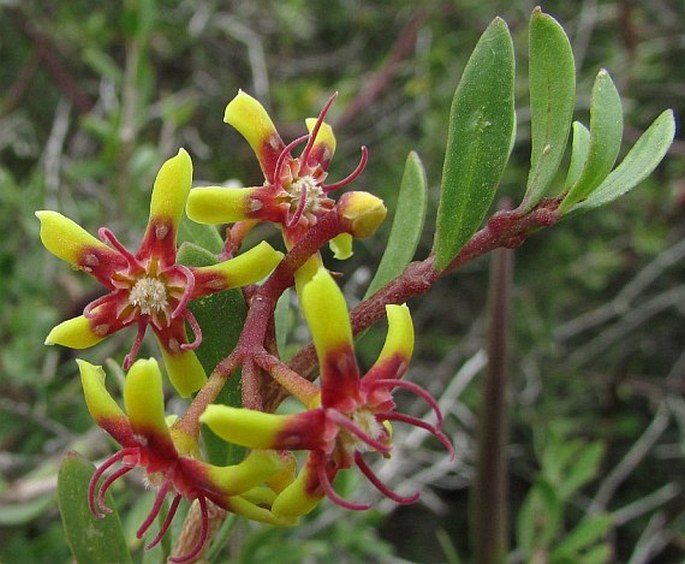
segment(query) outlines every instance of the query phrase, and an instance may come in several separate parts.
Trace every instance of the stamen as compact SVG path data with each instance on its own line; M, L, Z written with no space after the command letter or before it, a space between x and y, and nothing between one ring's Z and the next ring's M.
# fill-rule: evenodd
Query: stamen
M103 242L109 242L126 260L132 270L137 271L144 271L143 267L134 255L119 241L111 230L105 227L101 227L98 231L98 234Z
M357 465L362 472L377 489L387 497L400 504L411 504L416 502L420 497L420 491L410 496L402 496L391 490L384 484L367 464L361 453L356 452L354 458Z
M286 227L291 228L295 226L299 221L303 213L307 203L307 187L304 182L300 190L300 199L298 203L298 206L296 211L287 222Z
M311 136L308 135L303 135L290 143L282 150L277 159L275 167L274 182L280 185L280 178L282 173L282 169L286 159L290 154L293 148L300 144L306 140Z
M197 320L194 315L189 309L184 312L184 317L188 322L190 326L194 336L194 340L190 343L184 343L180 345L180 348L184 350L193 350L197 349L200 345L202 341L202 331L200 326Z
M145 276L138 279L130 290L128 297L128 303L139 311L143 315L154 315L163 312L167 317L168 305L167 287L160 279L150 276Z
M168 529L177 511L180 502L182 498L181 494L177 494L174 498L170 507L168 511L165 519L156 537L146 547L147 551L153 548L161 541Z
M359 162L356 168L345 178L335 183L322 185L322 188L326 194L352 183L364 170L368 161L368 151L366 146L362 146L361 149L362 154Z
M427 430L432 434L443 444L450 454L450 459L453 460L456 454L453 445L445 434L432 425L418 418L404 414L392 412L393 413L378 413L377 416L384 420L399 421L405 423Z
M437 420L436 428L441 429L443 422L443 416L440 408L436 400L425 390L420 386L410 381L395 379L379 379L371 383L371 389L378 387L397 387L407 389L423 399L435 412Z
M184 276L186 280L186 283L183 294L171 316L172 320L173 319L180 315L190 300L195 287L195 279L194 275L190 269L183 265L176 265L175 268L179 270Z
M180 564L194 560L196 556L198 556L207 541L209 527L208 522L209 518L208 514L207 503L205 497L199 497L198 501L200 505L201 513L201 529L199 538L193 549L185 555L176 557L170 557L168 560L177 564Z
M128 354L124 358L122 365L123 369L127 371L131 366L134 360L136 359L144 337L148 322L141 318L138 322L138 329L136 338Z
M308 162L309 155L312 149L321 126L323 123L327 113L338 94L336 91L328 100L322 109L310 134L310 138L302 153L299 158L302 163L306 166Z
M122 449L105 460L96 470L90 479L88 491L88 502L89 508L94 517L99 518L103 518L106 516L95 508L95 490L100 477L112 466L120 460L128 455L136 453L138 449L134 447Z
M327 409L326 414L331 420L340 426L343 427L362 441L382 454L389 454L391 450L389 446L375 439L364 432L350 419L341 413L334 409Z
M152 507L146 518L139 528L136 533L136 538L141 539L154 521L159 513L161 509L166 496L171 486L171 481L167 478L163 483L158 492Z

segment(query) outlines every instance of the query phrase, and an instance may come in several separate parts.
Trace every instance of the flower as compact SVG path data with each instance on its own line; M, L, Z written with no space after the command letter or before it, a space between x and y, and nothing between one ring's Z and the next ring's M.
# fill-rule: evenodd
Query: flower
M123 448L105 460L94 473L89 484L88 503L93 516L100 518L112 511L104 505L106 492L113 483L136 467L145 469L149 485L159 488L153 506L137 532L137 537L142 538L157 517L168 494L173 496L169 511L155 538L148 545L148 549L159 543L170 526L182 498L199 501L202 519L201 534L196 546L186 555L170 559L175 562L191 561L199 553L208 537L208 512L207 505L210 501L224 509L257 521L278 525L292 525L295 521L273 515L267 508L275 498L281 482L290 474L287 460L274 451L254 450L239 464L231 466L215 466L198 459L197 441L173 427L169 428L165 420L161 373L155 359L140 359L133 364L125 380L123 394L126 414L105 388L105 374L102 368L78 359L82 384L88 409L97 424L118 442ZM100 478L119 462L121 466L111 473L97 489Z
M110 230L104 227L99 230L100 241L74 222L57 212L44 210L36 212L41 224L41 241L50 252L73 266L90 274L107 288L108 293L87 304L82 315L60 323L47 335L46 344L58 344L81 350L94 345L109 335L125 327L137 325L137 336L123 364L127 370L135 359L148 325L152 327L160 346L170 380L181 395L186 396L200 388L207 377L193 351L201 343L201 329L187 305L189 301L208 294L258 281L270 272L283 256L264 242L236 258L208 267L187 267L176 263L176 240L179 225L191 183L192 163L187 151L180 149L178 154L164 163L156 178L152 192L149 221L138 251L134 254L124 247ZM188 343L185 325L187 320L195 339Z
M380 492L399 503L412 503L418 499L418 494L406 497L398 495L381 482L364 460L364 452L376 452L386 457L390 455L392 444L391 421L398 421L425 429L431 433L454 455L452 444L441 430L442 416L439 407L433 398L417 384L400 379L406 370L413 350L414 336L410 313L406 305L387 305L386 309L389 326L386 340L377 360L366 374L361 378L354 350L348 312L342 293L328 272L323 267L302 287L301 298L303 312L312 334L321 372L321 389L292 372L280 374L273 370L274 377L306 406L306 411L292 415L272 414L220 405L209 405L199 419L224 440L252 448L310 450L307 461L295 481L281 492L272 505L272 513L281 516L292 516L304 514L313 509L324 495L339 505L351 509L367 509L370 505L353 503L342 498L333 490L332 481L338 471L356 465ZM392 391L396 388L404 388L422 397L436 412L437 426L409 415L396 412Z
M263 186L234 189L215 186L193 188L188 198L187 213L190 218L201 223L218 224L222 223L266 221L281 224L286 245L291 248L302 236L308 227L316 224L318 217L334 208L335 202L328 196L332 191L350 184L361 174L369 156L366 147L361 147L362 155L359 164L349 176L333 184L326 184L329 165L335 151L336 141L331 126L323 121L335 97L330 98L317 118L305 120L309 133L285 145L265 109L257 100L240 90L238 94L226 107L224 121L236 128L248 142L257 156L264 178ZM344 234L331 244L341 259L349 255L349 234ZM376 210L383 210L381 222L385 215L385 208L378 198L370 195ZM293 148L304 143L304 148L298 158L292 155Z

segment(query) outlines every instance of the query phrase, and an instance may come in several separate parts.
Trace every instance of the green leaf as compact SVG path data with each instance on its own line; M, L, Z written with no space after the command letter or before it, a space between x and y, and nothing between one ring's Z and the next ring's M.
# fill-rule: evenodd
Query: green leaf
M77 562L100 563L126 563L132 561L124 536L121 523L111 495L106 495L106 503L113 511L102 519L97 519L91 514L87 500L89 482L94 472L94 466L75 452L67 452L59 472L57 489L59 510L61 514L67 541Z
M545 479L539 479L529 492L522 505L517 518L517 538L519 547L523 550L525 556L530 557L536 549L548 547L556 534L561 522L562 512L562 506L554 488Z
M581 123L577 121L573 123L573 135L571 159L564 186L568 187L576 183L584 167L588 157L590 145L590 131Z
M562 213L567 211L576 203L583 200L591 194L602 182L607 177L616 161L620 148L623 129L623 115L620 97L609 75L606 70L600 69L593 86L590 113L590 143L588 156L580 176L572 186L568 187L568 192L559 208Z
M645 132L641 136L625 157L621 163L587 199L572 208L571 212L586 211L604 205L627 193L649 175L663 159L672 143L675 135L675 122L672 110L666 110L660 114Z
M595 442L584 446L574 457L569 467L565 478L558 488L558 494L563 499L567 499L596 475L604 453L604 445L600 442Z
M468 62L454 96L449 119L447 143L441 185L441 192L433 251L436 256L436 268L443 271L479 227L492 202L497 187L510 153L515 132L514 89L514 56L512 40L505 22L497 17L483 33Z
M579 559L574 562L574 564L604 564L611 561L612 557L612 546L608 543L603 543L584 553Z
M531 115L531 137L532 141L531 168L528 178L526 193L521 206L524 211L529 211L537 204L557 172L567 144L575 102L575 63L570 43L563 29L553 17L543 13L538 6L533 12L529 33L529 80Z
M412 151L407 157L400 187L396 209L387 245L377 270L367 290L365 298L371 295L388 282L400 274L410 262L414 256L423 228L426 212L427 198L425 170L416 152Z
M188 306L202 328L203 336L202 343L195 352L207 374L234 349L244 325L247 309L242 293L239 289L230 289L193 300ZM226 442L219 438L210 430L203 426L202 432L209 461L214 464L221 465L233 464L243 459L244 449ZM188 266L208 266L216 263L215 256L207 250L192 243L184 243L180 248L178 254L178 262ZM223 388L214 403L218 403L238 407L242 406L240 378L238 374L234 374Z
M193 243L215 254L220 253L223 249L223 241L216 228L213 226L196 223L191 220L184 214L181 221L179 229L179 240Z
M571 530L559 544L554 549L551 556L552 562L556 560L570 558L573 562L578 553L588 548L604 536L609 531L613 524L613 518L607 514L600 514L586 517Z

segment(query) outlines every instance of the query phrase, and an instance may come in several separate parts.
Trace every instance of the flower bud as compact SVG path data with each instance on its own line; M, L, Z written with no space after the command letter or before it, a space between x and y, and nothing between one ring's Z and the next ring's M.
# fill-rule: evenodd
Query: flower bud
M360 191L353 191L344 194L340 199L337 206L338 213L346 231L356 238L364 238L373 234L384 220L387 213L387 209L381 199L369 193Z

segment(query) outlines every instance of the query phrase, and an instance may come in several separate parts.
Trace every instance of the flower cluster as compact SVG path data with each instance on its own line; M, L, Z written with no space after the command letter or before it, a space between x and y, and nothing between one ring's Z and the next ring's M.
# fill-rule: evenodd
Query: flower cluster
M389 327L386 341L376 361L365 375L361 377L354 349L348 311L342 293L325 268L320 268L310 281L304 284L301 292L302 310L313 337L321 372L321 389L293 373L273 370L272 374L283 386L303 403L307 410L295 415L279 415L221 405L210 405L200 419L217 434L229 442L256 449L306 450L310 453L297 479L280 494L273 503L272 512L285 518L309 513L323 496L348 509L368 509L370 505L353 503L343 499L333 489L332 482L337 472L356 465L381 492L398 503L412 503L418 499L418 493L405 498L393 492L379 480L365 461L363 454L370 451L389 457L392 449L392 431L389 422L396 421L423 428L432 433L453 455L453 447L441 430L442 414L434 399L418 385L400 379L406 370L412 354L414 339L412 320L407 305L390 305L386 307ZM422 397L436 412L437 426L396 411L392 393L395 388L404 388Z
M351 239L370 236L386 216L384 202L366 192L347 192L336 203L330 193L359 177L368 159L366 147L355 170L341 182L325 183L336 142L331 128L324 120L334 97L329 100L317 118L306 120L309 133L286 145L261 104L241 91L227 106L224 119L245 137L257 156L265 181L259 187L232 189L216 186L192 188L192 162L183 148L163 165L154 183L148 224L137 252L130 252L108 228L100 228L98 239L56 211L39 211L41 239L50 252L98 280L107 292L86 306L82 315L59 324L49 334L45 342L80 349L93 346L112 333L129 326L137 327L136 338L122 365L128 373L123 388L124 410L106 388L103 369L79 359L78 363L87 406L93 418L122 448L103 462L93 474L87 496L94 517L106 516L105 494L113 483L136 467L142 468L149 484L158 490L153 506L136 534L142 538L159 515L166 497L171 496L170 508L149 548L161 542L182 500L197 501L200 511L199 537L175 562L189 562L199 556L209 536L209 503L252 520L279 526L293 525L326 497L346 509L361 510L371 506L342 498L333 487L337 473L356 466L380 492L398 503L413 503L420 495L400 495L381 482L365 459L370 452L390 457L393 444L392 422L417 426L431 433L454 456L453 447L441 429L442 415L436 401L419 385L403 380L414 346L413 324L407 305L387 305L388 335L376 362L362 375L355 353L349 314L343 294L323 264L319 249L328 242L340 259L351 255ZM247 291L249 311L243 332L234 351L224 351L230 370L213 369L210 382L194 351L203 341L202 329L188 305L195 299L231 288L253 285L266 278L266 282ZM320 370L320 386L313 383L282 362L268 338L277 299L290 284L296 285L303 314L312 336ZM283 415L213 402L232 371L240 367L275 381L301 402L304 409L299 414ZM190 219L207 224L232 224L219 263L203 267L186 266L177 262L177 238L184 209ZM156 336L170 381L182 397L198 392L182 418L166 419L161 371L155 359L135 360L148 325ZM224 441L250 449L244 460L232 465L215 464L203 449L198 430L203 423ZM277 223L282 229L287 257L264 242L238 254L246 234L257 222ZM435 412L435 424L398 412L392 393L399 387L420 396ZM309 451L299 470L293 451ZM317 226L327 221L333 226L318 236ZM298 145L305 145L298 157L291 153Z
M77 349L91 347L122 328L135 325L138 331L133 345L122 364L127 370L135 359L147 327L151 326L158 341L171 382L183 397L199 389L206 380L204 371L193 351L201 342L201 329L188 307L189 301L215 292L256 282L268 274L283 257L265 242L240 256L212 266L198 268L181 265L176 262L178 228L192 182L192 164L189 154L182 149L163 165L156 178L152 193L149 220L137 253L130 252L109 229L103 227L98 232L100 239L95 238L74 222L57 212L44 210L35 212L41 223L41 240L49 251L78 269L88 273L105 286L107 293L87 305L82 315L59 324L47 335L46 344L57 344ZM185 326L186 320L194 334L193 342L188 342Z
M161 374L155 359L140 359L133 364L126 378L123 392L126 414L105 388L105 375L101 367L82 361L78 362L87 406L94 420L123 447L103 462L92 476L88 493L88 504L94 516L101 517L110 512L104 502L106 492L113 483L137 466L144 468L149 483L159 489L152 508L137 532L138 538L142 538L157 517L167 494L173 494L172 503L156 537L147 545L152 548L160 542L172 521L181 499L198 500L201 508L202 521L201 532L198 542L190 552L173 560L179 562L189 561L198 554L206 540L208 528L208 500L222 508L254 520L275 525L287 525L293 522L278 517L263 507L273 501L283 474L288 474L289 462L274 451L253 451L240 464L229 466L216 466L199 460L198 440L166 425ZM119 468L107 477L98 489L99 479L118 463Z

